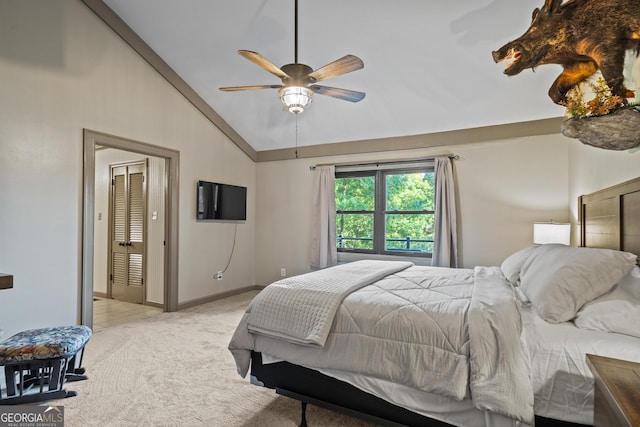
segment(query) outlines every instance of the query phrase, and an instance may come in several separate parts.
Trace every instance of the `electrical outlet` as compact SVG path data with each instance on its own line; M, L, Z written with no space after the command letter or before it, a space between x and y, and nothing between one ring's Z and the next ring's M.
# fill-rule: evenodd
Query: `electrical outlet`
M223 275L222 271L218 271L215 276L216 280L222 280L223 276Z
M280 273L282 277L286 277L286 268L281 268L281 269Z

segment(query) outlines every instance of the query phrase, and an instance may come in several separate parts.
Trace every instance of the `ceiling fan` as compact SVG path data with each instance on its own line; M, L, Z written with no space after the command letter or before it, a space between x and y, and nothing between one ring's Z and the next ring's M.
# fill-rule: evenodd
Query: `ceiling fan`
M294 114L302 113L311 103L314 93L352 102L360 102L365 96L364 92L319 85L314 83L361 69L365 66L361 59L353 55L346 55L314 71L310 66L298 62L298 0L295 0L295 32L294 63L285 65L279 68L257 52L246 50L239 50L238 53L245 58L278 77L282 80L282 85L262 85L227 87L218 88L227 92L267 89L279 89L280 98L285 107Z

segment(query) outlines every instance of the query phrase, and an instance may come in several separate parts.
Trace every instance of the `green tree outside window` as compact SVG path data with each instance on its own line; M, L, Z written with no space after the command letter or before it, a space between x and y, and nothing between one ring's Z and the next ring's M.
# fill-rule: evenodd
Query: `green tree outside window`
M339 251L347 251L419 256L430 256L433 246L434 196L434 176L432 168L419 170L406 170L372 171L336 174L336 211L337 245Z

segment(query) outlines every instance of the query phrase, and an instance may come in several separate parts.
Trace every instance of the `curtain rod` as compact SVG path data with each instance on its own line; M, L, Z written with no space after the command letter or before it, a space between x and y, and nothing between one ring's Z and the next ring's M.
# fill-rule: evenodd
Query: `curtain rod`
M393 164L406 164L415 163L423 161L433 160L434 158L440 156L435 156L431 157L414 159L390 160L386 161L376 161L360 163L333 163L321 164L313 165L309 167L310 170L314 170L320 166L352 166L356 167L363 166L375 166ZM446 156L453 160L459 160L460 156L458 155L450 154Z

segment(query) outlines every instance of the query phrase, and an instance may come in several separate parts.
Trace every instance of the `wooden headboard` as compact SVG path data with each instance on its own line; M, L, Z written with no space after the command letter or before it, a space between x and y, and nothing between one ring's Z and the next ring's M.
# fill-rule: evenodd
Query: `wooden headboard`
M615 249L627 251L640 256L640 177L587 195L579 196L580 246Z

